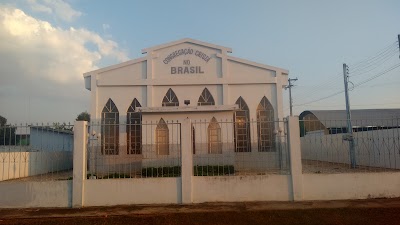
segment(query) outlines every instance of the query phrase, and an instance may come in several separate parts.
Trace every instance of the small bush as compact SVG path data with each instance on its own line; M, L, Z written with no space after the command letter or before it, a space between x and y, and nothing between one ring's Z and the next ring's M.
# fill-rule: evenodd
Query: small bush
M172 166L170 167L153 167L143 168L142 171L142 177L179 177L181 174L181 167L179 166Z
M121 178L131 178L131 176L127 174L112 173L114 174L109 174L105 176L101 177L103 178L97 178L100 179L106 179Z
M199 165L195 166L194 167L194 176L218 176L234 174L234 166L232 165L225 165L223 166L215 165L197 166Z

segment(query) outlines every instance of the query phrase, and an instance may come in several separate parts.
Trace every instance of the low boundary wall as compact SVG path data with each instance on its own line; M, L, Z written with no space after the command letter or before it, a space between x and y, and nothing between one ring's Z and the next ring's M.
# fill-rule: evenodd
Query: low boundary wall
M282 174L219 176L193 176L193 161L190 136L190 132L182 133L182 149L181 156L182 164L181 177L134 178L118 179L87 179L86 171L87 167L86 153L87 139L87 131L86 122L77 122L75 126L74 163L73 180L39 182L17 181L4 181L0 183L0 208L58 207L73 207L104 206L134 204L184 204L208 202L276 201L331 200L355 199L400 197L400 172L358 173L324 174L303 174L302 170L299 131L297 118L289 118L289 127L294 128L289 130L290 175ZM191 130L190 121L185 121L182 125L182 129Z
M400 173L382 172L384 173L353 173L331 174L303 174L303 200L333 200L356 199L379 198L385 198L400 197Z
M2 182L0 186L0 208L20 208L43 207L72 207L72 181L68 181L57 181L35 182L18 182L10 181Z

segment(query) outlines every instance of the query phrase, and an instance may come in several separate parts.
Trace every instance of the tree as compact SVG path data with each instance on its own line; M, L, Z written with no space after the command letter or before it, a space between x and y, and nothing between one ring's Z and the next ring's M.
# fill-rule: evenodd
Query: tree
M62 130L71 131L73 130L73 126L72 126L68 124L68 125L64 122L65 123L60 124L62 123L53 123L52 129L53 128L57 130Z
M76 121L86 121L90 122L90 114L86 111L81 113L77 116Z
M0 127L2 127L6 125L7 121L8 120L0 115Z
M15 145L16 143L16 134L15 136L16 127L11 126L6 124L7 123L7 119L1 116L0 117L0 145Z

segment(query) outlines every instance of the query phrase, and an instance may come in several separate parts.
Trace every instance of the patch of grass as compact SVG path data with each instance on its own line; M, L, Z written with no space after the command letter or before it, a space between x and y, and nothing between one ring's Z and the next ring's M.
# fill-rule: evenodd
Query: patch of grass
M177 177L181 176L181 167L179 166L172 166L170 167L153 167L143 168L142 171L142 177Z
M232 165L225 165L221 166L217 165L212 165L200 166L196 165L195 167L194 165L194 176L220 176L234 174L234 166Z

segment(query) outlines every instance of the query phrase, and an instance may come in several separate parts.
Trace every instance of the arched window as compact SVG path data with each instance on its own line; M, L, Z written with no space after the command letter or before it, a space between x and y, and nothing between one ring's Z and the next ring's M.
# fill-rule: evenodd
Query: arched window
M195 128L196 127L192 126L192 142L193 154L196 154L196 151L195 146L196 148L195 141Z
M141 105L137 99L135 98L132 102L127 111L127 123L126 127L127 133L127 154L141 154L142 146L142 126L141 121L142 123L142 118L141 113L137 112L135 112L136 107L141 107Z
M274 110L272 105L266 97L264 96L259 104L257 108L257 122L258 144L258 151L263 152L274 151L274 135L273 133L275 128L274 119Z
M215 118L216 117L213 117L209 124L208 129L208 153L213 154L221 154L222 152L221 132L221 130L220 126Z
M250 135L250 126L249 109L246 103L242 97L239 97L235 104L237 104L239 107L235 114L235 143L236 147L235 151L238 152L250 152L251 150Z
M162 102L162 106L179 106L179 101L176 95L172 89L170 87L169 89L164 97Z
M103 109L101 115L101 126L102 130L101 141L101 146L102 154L109 155L119 155L119 112L113 101L109 99Z
M204 88L204 89L200 96L198 100L198 104L199 106L204 105L215 105L215 102L212 95L207 88Z
M160 155L168 155L169 153L169 130L167 125L163 119L161 118L156 128L156 142L157 154Z

